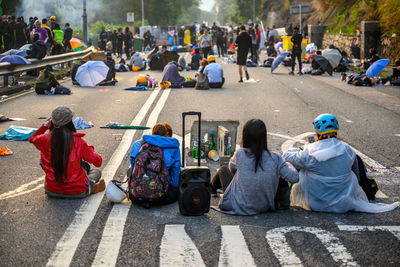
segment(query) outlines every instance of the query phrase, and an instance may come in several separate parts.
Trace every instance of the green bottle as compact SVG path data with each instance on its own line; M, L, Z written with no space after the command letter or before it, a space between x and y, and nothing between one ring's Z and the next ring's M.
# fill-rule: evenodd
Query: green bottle
M197 141L193 141L192 157L196 159L198 159L198 145Z
M210 131L209 135L210 134L209 146L209 150L214 150L216 149L214 139L214 135L213 131Z

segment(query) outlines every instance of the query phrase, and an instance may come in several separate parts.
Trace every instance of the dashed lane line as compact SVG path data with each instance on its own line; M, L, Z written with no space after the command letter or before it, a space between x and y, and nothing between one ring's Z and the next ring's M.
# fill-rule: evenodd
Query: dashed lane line
M104 191L88 197L77 212L75 217L64 233L63 235L57 244L53 253L48 261L47 266L69 266L80 242L83 236L96 214L104 195ZM132 140L137 130L133 130L131 131L126 131L120 143L106 166L103 170L102 176L106 182L112 180L124 157L131 145ZM154 90L151 94L130 125L140 125L156 98L160 90Z
M92 266L115 266L116 264L123 236L123 230L125 226L126 221L131 205L123 204L119 204L115 203L109 215L105 226L103 232ZM171 91L171 88L163 91L162 95L157 103L155 107L150 115L146 125L152 125L156 124L159 116L166 102ZM151 129L142 134L151 134Z
M256 265L247 245L243 235L238 225L221 225L222 236L220 253L219 258L219 267L239 267L244 266L251 267Z

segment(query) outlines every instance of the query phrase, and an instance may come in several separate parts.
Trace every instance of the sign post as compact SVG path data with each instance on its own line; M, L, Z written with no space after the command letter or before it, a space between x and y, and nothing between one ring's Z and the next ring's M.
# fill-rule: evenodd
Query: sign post
M311 8L310 5L304 5L298 4L300 5L291 5L290 8L290 13L291 15L295 14L299 14L299 27L300 33L302 30L302 14L310 13L311 12Z
M135 30L133 24L135 20L134 19L134 12L127 12L127 22L129 22L132 32L132 34L135 34Z

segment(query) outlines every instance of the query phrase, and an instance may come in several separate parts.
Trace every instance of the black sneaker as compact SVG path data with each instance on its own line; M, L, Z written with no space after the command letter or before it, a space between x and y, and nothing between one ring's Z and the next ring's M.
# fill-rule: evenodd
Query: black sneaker
M288 74L290 75L294 75L294 72L292 71Z
M243 79L241 79L237 82L242 83L243 83Z
M246 72L246 79L249 80L250 78L250 77L247 71Z

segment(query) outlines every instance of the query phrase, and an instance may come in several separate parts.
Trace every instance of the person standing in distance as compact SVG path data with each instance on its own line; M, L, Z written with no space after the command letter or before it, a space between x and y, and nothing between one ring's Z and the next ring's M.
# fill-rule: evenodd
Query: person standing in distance
M239 74L240 78L239 83L243 83L243 73L242 69L244 69L246 75L246 79L248 80L250 79L249 74L248 74L246 65L247 57L249 50L252 46L252 40L250 36L246 31L246 29L244 25L243 24L240 28L240 32L238 36L237 37L235 42L238 47L237 62L238 67L239 65Z
M302 71L301 73L302 68L301 55L302 52L301 45L303 37L301 33L299 31L299 27L296 26L294 29L294 33L291 39L293 46L291 58L292 58L292 71L289 73L292 75L294 74L295 64L295 60L297 57L299 65L299 70L298 74L301 75L302 75Z

